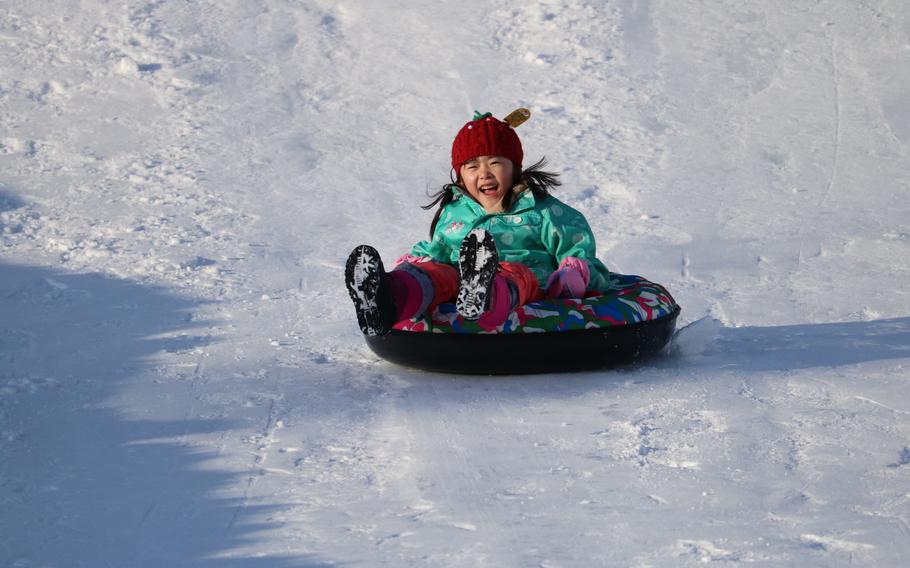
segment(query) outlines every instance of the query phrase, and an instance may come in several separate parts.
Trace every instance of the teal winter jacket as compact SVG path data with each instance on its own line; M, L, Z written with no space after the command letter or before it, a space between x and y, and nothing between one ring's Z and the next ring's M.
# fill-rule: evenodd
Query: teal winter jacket
M444 207L431 240L418 242L411 250L412 256L431 257L436 261L457 266L459 250L465 236L473 229L482 228L491 233L495 240L501 261L522 263L532 270L543 290L547 280L564 258L575 257L587 261L590 273L588 289L604 292L609 289L609 271L595 255L595 239L588 223L581 213L550 195L538 202L530 190L521 193L507 212L491 214L486 212L481 205L465 194L456 192L454 200Z

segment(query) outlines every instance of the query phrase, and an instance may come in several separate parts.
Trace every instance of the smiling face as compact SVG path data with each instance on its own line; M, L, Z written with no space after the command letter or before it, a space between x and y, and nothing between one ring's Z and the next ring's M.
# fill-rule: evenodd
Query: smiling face
M511 190L513 183L513 165L509 159L499 156L480 156L464 163L460 169L461 184L471 197L476 201L489 213L495 213L502 212L502 204L504 196Z

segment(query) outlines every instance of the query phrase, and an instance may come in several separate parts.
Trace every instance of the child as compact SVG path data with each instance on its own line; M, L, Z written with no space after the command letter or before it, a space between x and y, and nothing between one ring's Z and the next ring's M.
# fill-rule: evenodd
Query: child
M520 109L503 121L479 112L458 133L452 145L453 182L445 185L426 208L439 205L430 229L430 240L417 243L408 254L399 258L393 270L386 272L377 250L365 244L358 247L349 255L345 273L347 289L354 303L362 333L369 335L385 335L396 322L427 313L439 304L455 300L458 313L466 319L477 320L483 329L492 330L504 323L514 308L544 298L581 298L587 290L603 292L609 288L609 271L595 256L595 239L584 216L549 194L559 184L558 175L543 171L544 159L522 171L523 149L514 128L530 115L526 109Z

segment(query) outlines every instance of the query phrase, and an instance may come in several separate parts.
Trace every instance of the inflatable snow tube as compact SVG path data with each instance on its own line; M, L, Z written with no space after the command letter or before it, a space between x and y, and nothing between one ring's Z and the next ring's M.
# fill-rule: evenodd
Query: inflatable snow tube
M369 348L379 357L403 366L439 372L469 374L525 374L591 370L628 362L657 353L668 343L673 334L680 308L666 289L639 276L611 274L611 288L607 293L580 299L545 300L528 304L513 312L501 327L486 332L475 322L461 319L452 303L440 305L430 315L400 322L387 335L366 337Z

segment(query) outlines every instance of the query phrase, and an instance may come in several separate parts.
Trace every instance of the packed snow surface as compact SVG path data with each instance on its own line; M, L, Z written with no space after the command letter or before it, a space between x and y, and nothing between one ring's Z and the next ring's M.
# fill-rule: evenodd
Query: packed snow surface
M910 545L910 13L900 0L740 1L736 0L362 1L5 0L0 21L0 567L541 566L906 566ZM441 375L399 368L377 359L365 346L342 281L345 257L356 244L371 243L392 260L426 235L432 213L418 208L448 178L450 140L475 109L501 117L521 105L534 114L519 130L529 163L544 155L565 182L557 195L588 217L607 267L663 283L682 305L681 334L663 356L638 365L590 373L491 378Z

